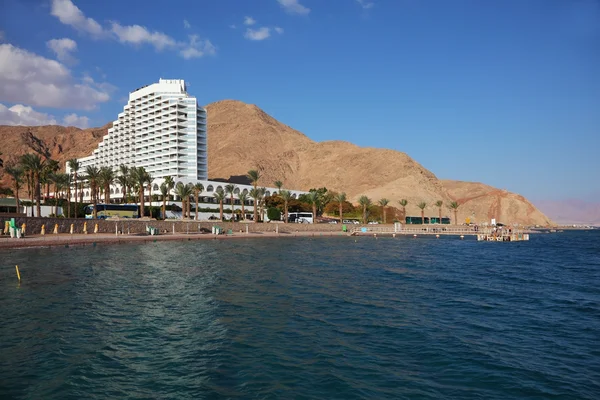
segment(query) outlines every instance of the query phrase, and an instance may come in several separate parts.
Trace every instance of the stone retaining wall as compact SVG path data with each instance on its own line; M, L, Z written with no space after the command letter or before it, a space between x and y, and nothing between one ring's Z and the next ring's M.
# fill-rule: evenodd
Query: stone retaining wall
M113 220L97 220L54 218L20 217L14 219L20 228L25 222L27 235L40 234L42 225L45 225L45 234L52 234L56 223L58 226L58 233L70 233L70 227L73 223L74 233L83 233L84 225L87 221L87 233L94 233L95 224L98 224L98 233L113 233L117 230L125 234L146 233L146 226L157 228L160 232L175 233L197 232L203 228L211 231L213 226L219 226L226 232L230 229L235 232L257 232L274 232L278 229L281 233L304 232L335 232L342 231L342 224L301 224L291 223L287 224L279 223L252 223L209 221L177 220L167 220L169 221L125 219L117 221ZM0 229L4 229L5 221L11 218L0 217ZM347 225L348 230L362 225Z

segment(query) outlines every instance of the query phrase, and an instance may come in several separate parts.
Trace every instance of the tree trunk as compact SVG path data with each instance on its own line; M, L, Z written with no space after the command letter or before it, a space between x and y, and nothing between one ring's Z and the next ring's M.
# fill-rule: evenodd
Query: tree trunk
M442 224L442 210L440 206L439 211L439 224Z
M97 219L97 191L95 186L93 186L90 188L91 192L93 205L93 215L94 219Z
M197 222L198 218L198 208L199 198L198 193L196 193L195 198L195 219Z
M367 208L365 204L363 207L363 224L366 224L367 212Z
M343 204L341 201L339 204L339 214L340 224L344 223L343 222Z
M313 203L312 208L313 219L313 223L314 225L317 221L316 222L317 210L316 203Z
M162 212L162 216L163 220L166 220L166 196L163 196Z
M58 199L58 195L57 186L55 182L54 193L54 216L57 217Z
M67 189L67 218L71 218L71 191L70 184Z
M220 200L220 221L223 222L223 202L224 204L223 200Z
M286 199L284 202L284 223L288 223L288 202Z
M457 212L456 208L454 211L455 221L455 225L458 225Z
M424 215L424 210L421 211L422 220L422 224L425 224Z
M16 212L19 213L20 209L19 192L19 188L17 183L16 182L15 191L15 196L16 208Z
M140 216L142 219L145 215L144 202L144 190L143 185L140 185L139 193L140 205L140 212L141 212Z
M386 224L386 217L385 210L385 206L382 206L382 211L383 223Z
M77 199L78 193L78 188L77 175L75 172L74 177L75 194L74 201L75 205L74 210L74 217L77 218L78 216L78 197Z
M41 203L40 205L41 199L41 189L39 173L35 173L35 188L36 206L37 216L41 218Z

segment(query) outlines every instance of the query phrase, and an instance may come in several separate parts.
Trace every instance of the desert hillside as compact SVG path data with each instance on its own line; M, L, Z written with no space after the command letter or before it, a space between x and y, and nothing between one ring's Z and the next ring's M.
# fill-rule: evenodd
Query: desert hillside
M391 200L390 205L397 205L397 201L403 198L408 199L407 214L418 216L420 212L416 205L423 200L428 204L426 215L438 216L434 202L441 199L444 203L444 214L453 217L447 206L453 200L460 204L458 216L462 223L468 216L481 223L492 218L508 223L547 225L553 223L522 196L478 183L440 180L432 173L404 153L385 149L365 148L341 141L314 142L305 135L274 119L256 106L233 100L225 100L207 105L208 118L209 178L224 178L244 174L250 169L261 169L263 177L261 184L271 186L275 180L282 180L286 187L304 190L324 186L331 190L346 192L352 202L362 195L368 195L374 202L383 197ZM107 127L83 130L72 127L49 126L37 127L0 126L0 140L5 161L27 152L35 151L61 161L62 166L68 158L88 156L106 132Z

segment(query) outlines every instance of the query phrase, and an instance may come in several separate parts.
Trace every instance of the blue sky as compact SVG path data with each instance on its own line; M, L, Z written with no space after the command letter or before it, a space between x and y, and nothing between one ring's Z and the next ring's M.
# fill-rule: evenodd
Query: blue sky
M533 200L575 198L597 201L600 196L600 47L600 1L596 0L327 0L254 0L140 1L2 0L0 19L0 124L70 124L83 127L103 125L117 117L129 91L162 78L186 79L189 91L204 104L228 98L255 104L279 120L316 140L346 140L359 145L404 151L441 178L478 181L523 194Z

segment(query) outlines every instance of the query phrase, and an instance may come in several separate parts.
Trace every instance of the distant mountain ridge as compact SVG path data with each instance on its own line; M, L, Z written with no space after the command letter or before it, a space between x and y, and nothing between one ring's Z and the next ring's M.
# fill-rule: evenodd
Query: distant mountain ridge
M571 224L600 226L600 203L594 202L589 202L573 199L560 201L537 201L535 202L538 207L555 221L560 224L572 225Z
M359 196L367 194L375 203L382 198L388 198L392 206L399 207L397 201L403 198L408 199L407 214L420 216L420 210L416 205L423 200L427 203L426 216L438 216L438 209L433 204L440 199L444 202L443 214L454 218L447 207L453 200L461 204L458 214L459 222L464 222L467 217L481 223L493 218L508 223L551 225L552 221L522 196L478 183L441 180L406 154L395 150L360 147L344 141L315 142L300 132L274 119L257 106L233 100L223 100L208 105L208 151L209 175L211 179L243 175L250 169L261 169L263 177L260 184L272 187L274 180L281 180L285 187L303 190L324 186L331 190L346 192L350 201L356 202ZM27 127L0 126L0 142L10 144L3 149L5 160L30 151L43 152L60 161L62 166L68 158L89 156L110 125L99 128L81 130L76 128L55 126Z

